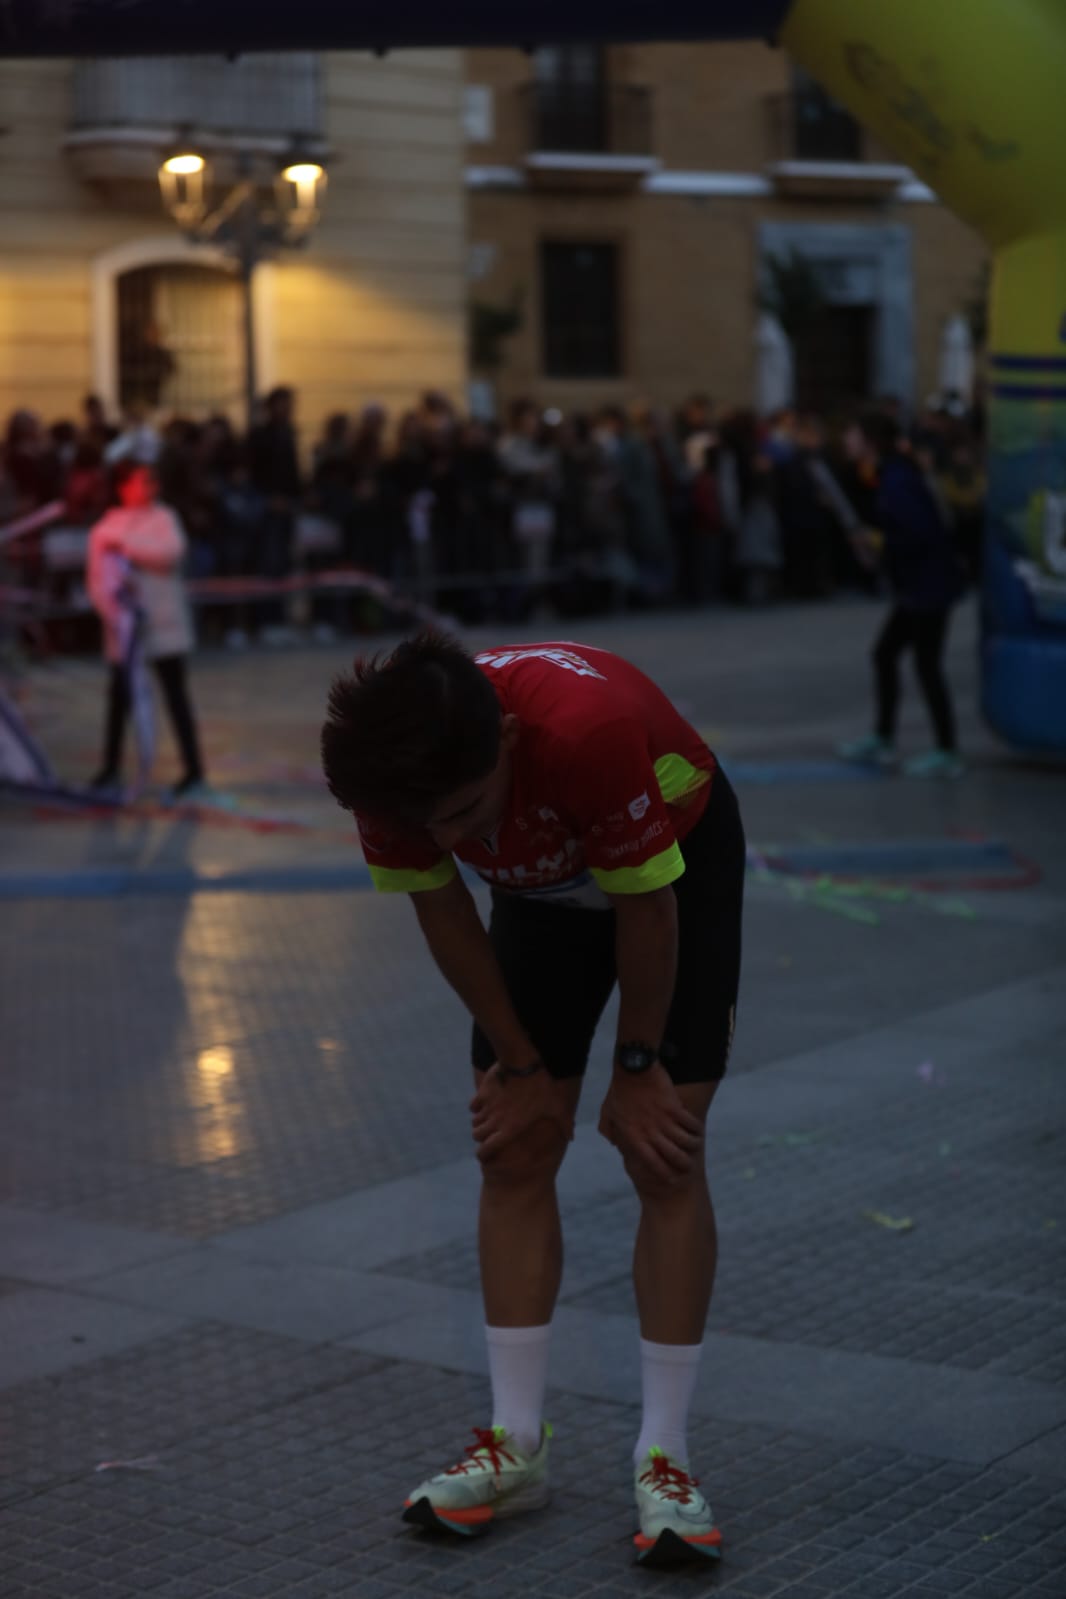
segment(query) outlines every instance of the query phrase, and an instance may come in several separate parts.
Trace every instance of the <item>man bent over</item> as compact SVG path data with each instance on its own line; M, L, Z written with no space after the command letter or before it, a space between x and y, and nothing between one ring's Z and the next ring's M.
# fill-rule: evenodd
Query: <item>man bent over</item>
M545 1505L550 1430L542 1418L551 1324L562 1272L562 1236L555 1180L571 1137L592 1035L616 981L620 1003L613 1071L598 1129L619 1151L642 1204L632 1268L641 1335L643 1421L634 1452L638 1558L650 1564L717 1555L720 1535L689 1464L686 1430L716 1266L716 1231L705 1168L704 1123L730 1051L739 979L745 840L735 796L707 746L648 677L610 652L569 643L527 644L470 655L445 636L427 633L335 680L322 736L323 763L333 796L354 814L376 888L409 893L433 959L473 1017L473 1133L482 1170L479 1248L494 1415L459 1461L412 1490L404 1519L470 1535L494 1520ZM487 930L455 862L465 863L492 887L492 911Z

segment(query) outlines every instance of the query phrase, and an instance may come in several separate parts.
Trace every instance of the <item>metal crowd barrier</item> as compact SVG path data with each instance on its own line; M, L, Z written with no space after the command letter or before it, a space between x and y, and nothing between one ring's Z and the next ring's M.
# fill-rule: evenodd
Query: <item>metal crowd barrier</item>
M283 577L263 577L251 573L186 579L190 601L196 610L225 606L256 607L282 603L291 614L294 601L326 595L370 597L395 614L434 625L443 621L433 602L463 591L514 595L559 584L580 575L600 575L580 559L541 565L539 560L523 566L508 565L502 569L466 571L437 570L426 544L412 551L411 570L401 577L387 578L375 572L344 566L312 567L306 556L328 554L324 543L296 541L294 569ZM51 623L76 622L93 614L83 583L88 530L64 525L64 502L56 501L0 529L0 623L9 628L42 628ZM35 534L40 536L40 555L31 568L14 558L17 543ZM38 586L27 579L31 572Z

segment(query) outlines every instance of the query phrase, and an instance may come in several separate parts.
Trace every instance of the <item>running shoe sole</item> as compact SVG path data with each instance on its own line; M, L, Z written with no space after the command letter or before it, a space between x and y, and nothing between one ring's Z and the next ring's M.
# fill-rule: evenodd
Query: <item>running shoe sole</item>
M464 1537L477 1537L487 1532L492 1522L546 1507L550 1501L548 1484L537 1485L542 1491L532 1492L521 1489L495 1503L444 1512L435 1508L427 1495L406 1503L401 1519L425 1530L442 1533L455 1533Z
M637 1564L653 1569L672 1567L685 1563L704 1563L721 1559L722 1534L717 1528L707 1534L685 1539L667 1527L653 1540L638 1532L633 1539L637 1550Z
M492 1508L488 1506L475 1507L471 1509L454 1511L447 1519L436 1511L427 1497L423 1496L416 1501L408 1502L402 1513L402 1520L426 1531L437 1533L452 1533L468 1538L480 1536L487 1532L494 1517Z

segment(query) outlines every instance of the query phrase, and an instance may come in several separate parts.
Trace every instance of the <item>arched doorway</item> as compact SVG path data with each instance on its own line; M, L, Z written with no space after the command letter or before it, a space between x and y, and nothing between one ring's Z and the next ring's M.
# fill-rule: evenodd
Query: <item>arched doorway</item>
M95 257L91 271L92 315L92 387L112 412L119 410L123 388L148 389L147 404L153 388L153 370L159 380L159 406L163 411L178 409L195 416L215 410L227 411L238 425L246 422L239 280L232 260L219 248L194 244L173 233L133 238ZM256 376L261 393L274 384L274 265L265 261L255 271L252 294ZM173 356L173 363L144 355L145 329Z
M195 417L221 411L237 419L244 397L242 288L235 273L217 265L167 262L131 268L116 278L118 400L124 412L137 404Z

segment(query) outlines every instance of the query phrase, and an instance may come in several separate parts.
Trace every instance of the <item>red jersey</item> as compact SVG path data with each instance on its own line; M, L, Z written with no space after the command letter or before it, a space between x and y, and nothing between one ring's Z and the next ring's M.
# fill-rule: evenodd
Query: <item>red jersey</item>
M716 763L710 750L659 688L639 670L610 652L559 641L487 650L474 659L496 689L503 715L515 714L521 727L512 754L512 782L505 814L492 838L462 841L454 855L495 888L553 902L607 908L607 894L646 893L676 880L685 870L679 844L703 813ZM454 857L443 853L426 832L394 829L356 818L373 883L381 890L412 892L445 885L457 872Z

